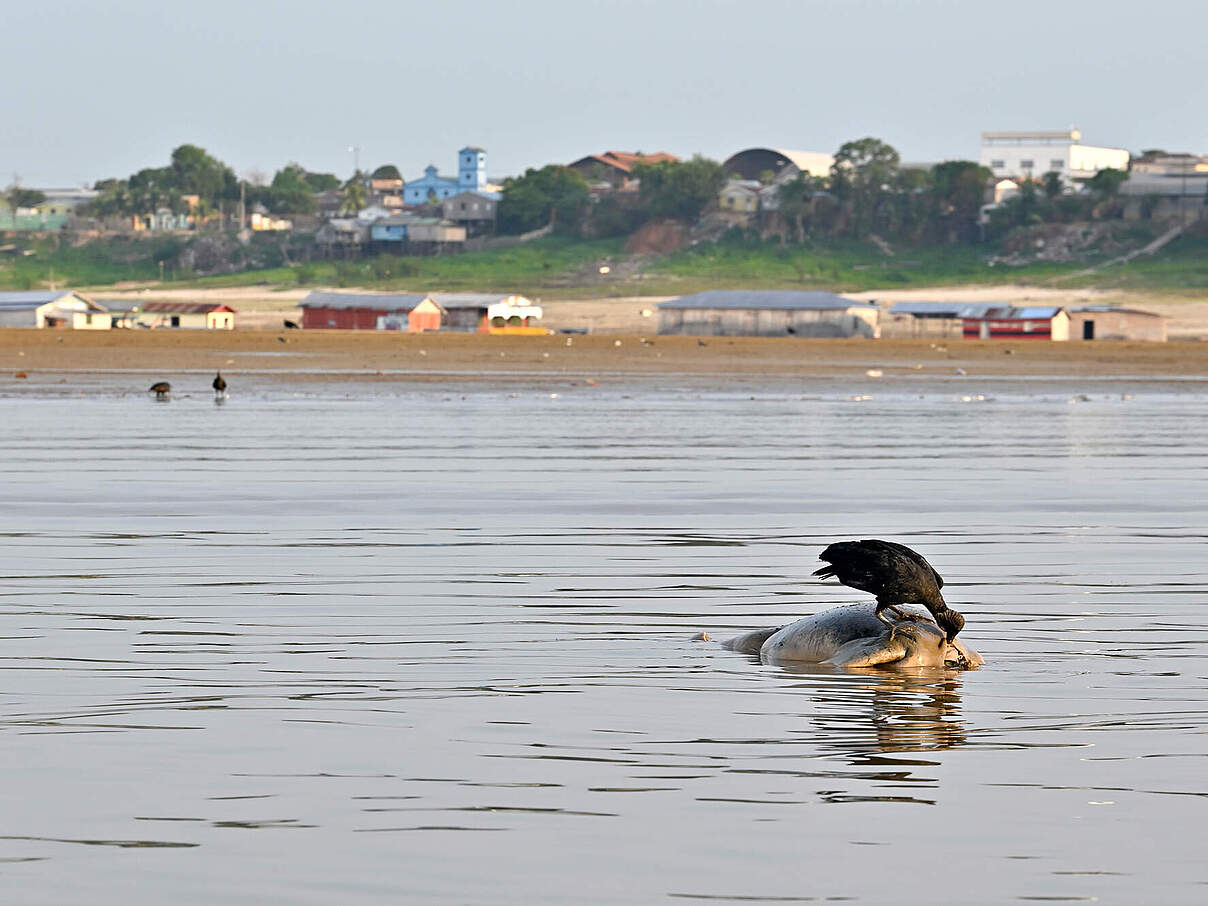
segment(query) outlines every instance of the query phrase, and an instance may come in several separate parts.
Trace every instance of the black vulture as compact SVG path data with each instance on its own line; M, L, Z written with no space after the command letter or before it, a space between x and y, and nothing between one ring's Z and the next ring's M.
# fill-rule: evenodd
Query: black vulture
M943 579L921 554L903 545L876 539L832 543L819 556L828 565L815 571L814 575L824 578L835 577L844 585L873 593L877 600L875 615L893 630L893 624L881 612L888 608L896 609L903 604L921 604L931 613L951 642L964 626L964 617L948 608L941 593Z
M286 319L283 322L285 329L299 329L299 324L292 320Z
M171 390L171 386L169 382L165 381L158 381L150 387L148 392L153 392L158 400L166 400Z
M218 371L212 383L216 396L223 396L227 388L227 382Z

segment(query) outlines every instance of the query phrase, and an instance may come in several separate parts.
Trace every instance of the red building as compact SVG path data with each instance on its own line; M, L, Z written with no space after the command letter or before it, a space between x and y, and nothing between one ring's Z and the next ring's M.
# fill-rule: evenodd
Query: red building
M411 332L440 329L445 311L431 296L416 294L362 294L323 292L310 292L301 303L303 329L389 330L403 330Z
M968 339L994 339L1003 338L1069 341L1070 318L1064 309L1059 307L1040 307L1024 308L1004 307L986 309L982 314L963 317L963 336Z

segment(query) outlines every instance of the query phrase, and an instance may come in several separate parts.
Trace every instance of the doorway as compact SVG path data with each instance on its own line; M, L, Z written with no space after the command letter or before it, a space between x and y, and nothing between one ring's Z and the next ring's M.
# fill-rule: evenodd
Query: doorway
M1083 321L1082 340L1093 340L1095 335L1095 322L1092 320Z

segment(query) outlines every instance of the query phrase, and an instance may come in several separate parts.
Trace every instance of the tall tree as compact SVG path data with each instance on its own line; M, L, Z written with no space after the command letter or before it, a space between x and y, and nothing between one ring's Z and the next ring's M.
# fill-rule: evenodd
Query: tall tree
M634 167L633 174L641 181L639 193L651 216L675 218L691 222L697 220L704 208L715 201L725 182L724 171L718 163L698 155L688 161L666 161L650 164L640 164Z
M993 174L990 170L972 161L957 160L943 162L934 166L931 173L936 232L949 242L972 237L977 234L977 222L980 209L985 199L986 184Z
M776 193L778 210L783 218L794 226L796 242L804 242L807 231L807 224L813 209L814 194L817 190L817 182L808 174L801 173L790 181L779 186Z
M199 147L186 143L173 150L169 167L171 183L176 190L183 194L195 194L212 206L223 200L232 200L238 197L238 182L232 170Z
M1087 181L1087 187L1096 194L1104 198L1111 198L1117 195L1122 185L1130 179L1127 171L1111 168L1107 168L1099 171Z
M334 190L340 188L340 183L338 178L332 173L324 173L307 171L305 176L306 180L312 191L316 193Z
M276 173L268 190L268 206L274 213L313 214L317 207L313 192L306 178L306 171L298 163L290 163Z
M502 233L521 233L552 224L565 231L575 230L581 222L589 195L587 185L578 173L562 165L547 165L539 170L530 168L521 176L505 180L497 210L498 229Z
M14 216L18 208L31 208L45 201L47 197L41 191L24 187L15 184L6 189L5 196L12 209Z
M852 233L864 235L875 230L877 211L885 195L892 189L900 164L900 156L892 146L877 138L868 137L843 144L836 153L831 172L832 190L849 211Z

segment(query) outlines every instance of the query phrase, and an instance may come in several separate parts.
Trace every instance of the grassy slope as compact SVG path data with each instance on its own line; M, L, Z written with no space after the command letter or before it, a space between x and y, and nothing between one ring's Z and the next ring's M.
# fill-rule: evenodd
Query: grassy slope
M896 247L893 258L864 242L837 242L814 246L780 246L772 243L740 242L698 246L663 258L648 257L627 265L621 240L581 240L553 237L513 248L431 258L382 258L351 262L321 262L168 283L180 287L339 285L418 290L511 290L532 295L571 294L582 296L682 294L708 288L773 288L854 291L963 283L976 284L1018 282L1069 287L1091 286L1174 293L1198 293L1208 290L1208 238L1180 238L1155 256L1108 268L1091 275L1078 275L1087 265L1036 264L1023 267L992 267L985 262L987 248L966 246ZM157 257L169 257L175 240L150 241L100 240L78 248L55 248L53 241L41 241L34 257L0 259L0 288L38 288L46 285L51 272L58 286L100 286L128 280L155 280L158 276ZM597 272L601 261L611 261L615 272L604 278Z
M54 239L10 240L6 242L35 253L27 256L0 256L0 289L35 289L47 287L52 280L56 286L104 285L127 281L145 281L159 279L158 260L170 260L184 243L174 238L149 240L99 239L74 248L66 246Z

